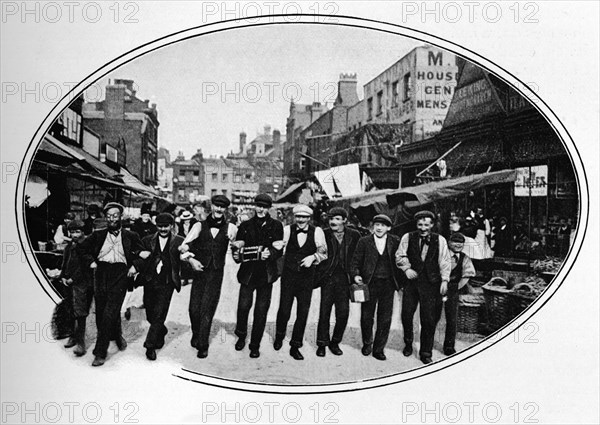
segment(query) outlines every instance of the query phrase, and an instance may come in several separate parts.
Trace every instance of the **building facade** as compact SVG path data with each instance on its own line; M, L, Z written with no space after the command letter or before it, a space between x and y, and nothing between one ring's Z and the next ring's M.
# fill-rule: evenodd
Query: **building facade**
M83 104L82 112L84 125L100 136L100 153L106 160L125 167L143 183L154 187L157 183L158 131L159 122L156 104L149 104L149 100L142 100L137 98L133 80L115 79L106 86L106 95L103 101Z
M185 159L181 151L176 159L171 163L172 175L172 186L173 202L182 205L194 203L199 196L204 194L204 183L201 163L198 159L202 160L200 151L190 159ZM197 157L200 153L200 158Z

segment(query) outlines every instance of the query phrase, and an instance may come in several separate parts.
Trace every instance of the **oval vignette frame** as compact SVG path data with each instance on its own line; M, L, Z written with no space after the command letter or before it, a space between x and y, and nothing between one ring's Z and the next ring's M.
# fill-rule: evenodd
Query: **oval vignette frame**
M554 294L564 281L579 253L587 227L589 211L589 191L584 168L578 151L569 133L547 104L516 77L502 67L472 51L445 39L396 24L350 16L306 14L279 14L210 23L180 31L142 45L121 55L86 77L56 104L38 128L28 147L20 168L15 201L16 217L19 237L29 265L42 288L56 304L60 299L50 286L37 261L31 255L25 223L24 197L26 178L35 153L44 135L58 116L72 100L95 82L121 66L155 50L192 38L237 29L287 24L302 25L330 25L382 32L421 41L439 47L462 57L502 79L521 95L529 100L539 113L543 115L560 138L571 161L577 181L579 200L579 217L575 239L561 268L551 283L538 299L515 319L489 336L452 356L421 367L381 377L339 383L321 384L286 384L253 383L212 376L186 369L174 372L173 376L189 381L222 388L252 392L279 394L318 394L353 391L385 386L415 379L438 371L461 362L493 345L508 336L534 315ZM527 88L526 94L521 88Z

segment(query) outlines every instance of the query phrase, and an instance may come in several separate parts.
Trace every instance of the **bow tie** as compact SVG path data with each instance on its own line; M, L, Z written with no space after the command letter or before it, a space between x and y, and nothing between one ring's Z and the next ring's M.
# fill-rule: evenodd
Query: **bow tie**
M109 233L115 237L117 237L119 235L120 231L120 228L119 230L113 231L109 231Z
M429 244L430 242L430 236L426 236L424 237L420 237L420 240L422 244Z
M296 228L296 230L298 234L302 233L307 234L308 232L308 228L304 229Z

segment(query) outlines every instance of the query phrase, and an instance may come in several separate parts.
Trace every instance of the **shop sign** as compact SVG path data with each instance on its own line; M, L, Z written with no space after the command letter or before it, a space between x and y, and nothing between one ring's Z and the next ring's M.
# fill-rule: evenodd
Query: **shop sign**
M521 167L516 169L517 173L517 178L515 182L515 196L520 197L532 196L539 197L548 195L548 165L540 165L542 166Z

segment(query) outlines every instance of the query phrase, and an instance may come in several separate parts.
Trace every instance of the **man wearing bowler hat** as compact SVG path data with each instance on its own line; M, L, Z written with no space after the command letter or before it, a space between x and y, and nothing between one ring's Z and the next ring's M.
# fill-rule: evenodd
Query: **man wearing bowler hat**
M148 254L140 273L144 283L144 295L143 299L147 320L151 324L144 344L147 360L156 360L156 350L164 347L164 338L168 332L165 323L174 289L179 292L181 288L180 274L180 256L178 248L183 241L183 237L171 234L174 223L174 217L168 213L159 213L156 219L157 232L142 239L143 248Z
M115 338L118 348L122 351L128 346L121 334L120 309L123 303L128 286L128 279L137 273L141 268L143 262L139 255L143 248L139 236L134 232L121 228L121 220L124 208L120 203L110 202L103 209L107 222L107 229L95 231L81 243L80 248L85 266L94 270L94 294L96 317L96 322L98 330L96 345L93 352L95 356L92 366L100 366L104 364L110 340Z
M299 350L303 343L303 339L311 301L312 293L316 276L316 265L327 258L327 246L322 229L308 223L313 213L312 209L305 205L297 205L293 210L295 223L284 227L284 236L285 252L283 262L283 270L281 280L281 289L280 302L276 322L276 332L274 344L274 349L279 350L282 346L285 337L294 299L297 301L296 319L290 343L290 355L297 360L304 360Z
M351 260L361 235L356 231L346 227L348 214L344 208L338 207L333 207L327 213L329 225L324 231L327 246L328 258L317 266L317 281L321 288L320 309L317 334L317 356L324 357L326 353L326 346L335 355L342 355L343 353L339 346L343 336L349 317L350 302L349 293L351 282ZM336 323L330 340L330 322L331 312L334 305Z
M391 325L394 299L394 292L400 289L400 280L399 271L395 264L395 254L400 242L398 237L389 233L392 226L392 220L385 214L378 214L373 219L373 234L361 238L358 242L352 261L352 270L355 283L368 285L369 299L361 304L361 331L363 342L362 353L365 357L372 353L374 358L381 360L386 360L384 349L387 342ZM373 340L373 327L376 308L377 310L377 329Z
M183 251L182 258L189 262L195 274L190 295L189 313L192 327L192 336L191 345L198 350L197 358L206 358L208 354L210 332L213 318L219 301L224 271L226 254L228 249L230 240L234 239L237 230L236 226L228 222L225 217L225 212L230 204L229 199L223 195L216 195L211 198L212 211L205 221L197 223L195 227L199 230L196 238L190 241L191 232L181 246L179 251Z
M419 211L414 215L417 225L417 230L405 234L402 238L396 256L396 263L404 272L408 280L403 292L401 317L403 326L405 347L402 353L407 357L412 354L413 330L413 319L417 306L420 306L420 320L421 326L419 355L422 362L426 364L432 363L432 353L437 319L437 307L442 301L442 297L446 294L451 271L451 259L446 240L443 236L432 232L436 215L429 211Z
M272 285L279 277L277 265L277 259L281 257L283 245L283 225L269 215L268 211L272 204L271 196L264 194L259 194L254 198L255 216L248 220L241 223L232 249L234 260L241 264L237 276L240 286L237 311L237 321L235 333L238 338L234 348L239 351L244 348L246 342L249 313L253 303L254 292L256 294L252 331L249 348L251 358L256 358L260 356L259 350L266 323L267 315L271 300Z

